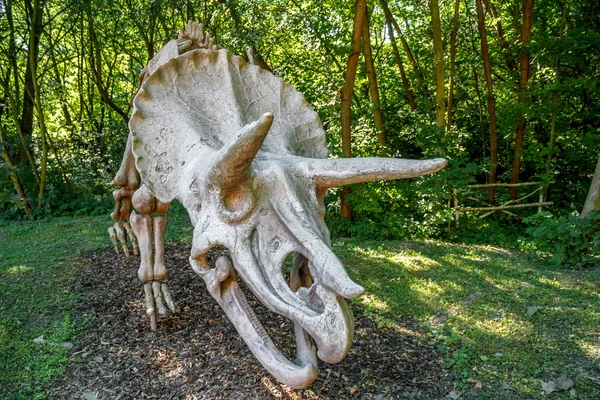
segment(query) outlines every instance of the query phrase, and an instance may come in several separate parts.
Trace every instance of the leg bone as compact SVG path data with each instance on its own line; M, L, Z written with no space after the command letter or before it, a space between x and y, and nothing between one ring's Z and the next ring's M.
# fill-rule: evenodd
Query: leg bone
M152 286L152 283L145 283L144 286L145 297L146 307L146 313L150 318L152 331L157 329L157 323L156 310L154 306L154 298Z
M140 267L138 271L138 276L141 281L145 283L152 282L154 279L153 266L153 252L152 237L153 229L152 218L150 217L143 216L134 211L131 215L130 223L134 233L138 240L140 255Z
M166 279L168 276L168 272L165 265L164 260L164 236L165 232L168 222L167 218L162 216L153 216L154 238L154 279L158 281Z
M127 243L126 235L121 223L117 221L114 225L114 228L126 258L129 258L130 255Z
M129 238L132 244L133 254L135 255L139 255L139 254L136 237L128 222L124 222L126 223L123 223L123 226L126 231Z
M118 246L116 238L116 232L114 227L112 226L108 228L108 234L109 232L110 239L114 247L115 252L118 254L119 253L118 248Z

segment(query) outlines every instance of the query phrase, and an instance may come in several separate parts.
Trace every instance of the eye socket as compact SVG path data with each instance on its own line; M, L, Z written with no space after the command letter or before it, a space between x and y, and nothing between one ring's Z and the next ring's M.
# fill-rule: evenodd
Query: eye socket
M255 206L255 200L253 192L246 185L242 185L234 190L229 191L224 195L222 194L220 205L220 219L229 224L236 224L241 222L250 216Z
M245 190L235 190L223 198L223 203L226 209L232 212L238 211L243 208L244 204L248 201L248 197Z

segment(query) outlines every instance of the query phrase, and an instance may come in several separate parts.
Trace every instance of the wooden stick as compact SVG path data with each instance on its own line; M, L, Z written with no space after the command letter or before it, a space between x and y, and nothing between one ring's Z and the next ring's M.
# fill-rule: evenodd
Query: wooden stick
M553 202L542 202L540 203L521 204L491 207L458 207L459 211L497 211L507 209L525 208L530 207L544 206L548 206L553 205Z
M468 185L465 187L470 188L477 188L498 187L510 187L527 186L531 186L540 185L544 183L542 182L524 182L522 183L513 183L515 184L507 183L498 183L482 184ZM554 181L550 181L552 182L548 182L548 184L552 184L556 182Z
M459 191L455 188L453 188L453 198L454 202L455 218L456 229L458 230L459 228L459 209L460 209L457 196L458 192Z
M497 211L504 213L513 217L520 218L519 216L511 212L504 210L495 210L487 213L479 217L479 219L482 219L488 216ZM493 207L492 206L491 204L476 198L463 194L463 197L477 202L485 205L489 207Z

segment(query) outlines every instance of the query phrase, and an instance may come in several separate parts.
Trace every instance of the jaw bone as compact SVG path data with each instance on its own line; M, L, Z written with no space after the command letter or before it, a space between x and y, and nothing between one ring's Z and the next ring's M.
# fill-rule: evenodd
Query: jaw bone
M316 378L318 372L314 346L301 330L296 330L296 337L298 345L298 364L290 361L278 350L260 323L256 315L247 302L246 298L237 283L237 277L231 261L228 257L222 256L217 260L215 269L207 269L203 267L194 259L190 258L191 267L205 280L208 290L224 311L254 355L265 368L277 379L295 389L307 388Z

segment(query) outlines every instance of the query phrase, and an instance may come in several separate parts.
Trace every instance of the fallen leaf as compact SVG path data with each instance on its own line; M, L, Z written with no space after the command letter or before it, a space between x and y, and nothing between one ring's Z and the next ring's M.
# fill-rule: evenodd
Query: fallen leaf
M44 343L45 341L43 335L33 339L33 343L38 344Z
M556 383L556 387L559 389L563 390L567 390L571 388L574 384L573 380L567 377L568 376L564 373L557 379Z
M554 381L549 381L547 382L543 381L539 381L541 382L542 390L543 390L545 394L550 394L556 390L556 382Z
M455 391L457 390L453 390L445 396L446 398L454 400L458 400L460 397L460 395Z
M352 395L356 393L357 391L358 390L356 385L352 386L350 390L350 394L352 394Z
M481 381L479 381L475 384L474 388L475 386L475 389L482 389L483 386Z
M525 315L528 317L532 316L537 312L542 309L542 307L536 306L528 306L526 310L526 311Z

